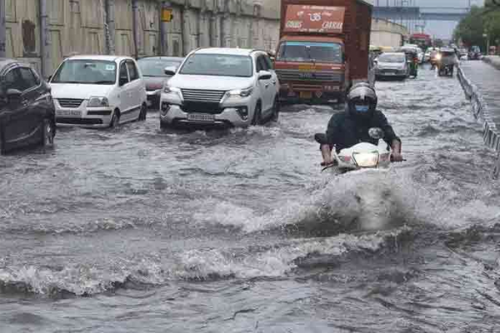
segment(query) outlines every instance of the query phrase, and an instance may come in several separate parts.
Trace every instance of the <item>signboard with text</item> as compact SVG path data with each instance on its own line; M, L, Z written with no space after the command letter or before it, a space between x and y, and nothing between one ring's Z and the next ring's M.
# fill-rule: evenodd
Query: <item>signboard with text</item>
M342 33L343 29L345 12L345 7L320 6L300 5L289 5L287 8L285 25L284 30L286 32L333 33Z

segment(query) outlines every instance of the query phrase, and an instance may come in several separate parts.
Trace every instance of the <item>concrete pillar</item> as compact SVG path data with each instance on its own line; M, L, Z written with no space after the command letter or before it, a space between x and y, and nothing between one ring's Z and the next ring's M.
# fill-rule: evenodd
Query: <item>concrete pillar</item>
M133 32L133 36L135 52L135 58L138 59L140 54L141 48L140 44L141 38L140 39L139 14L138 1L136 0L132 0L132 6Z
M185 57L191 50L190 39L191 34L190 33L190 23L189 10L185 7L184 7L181 12L181 16L182 42L182 53Z
M0 0L0 57L6 57L6 22L5 15L6 17L5 10L5 0Z
M48 25L48 21L47 0L39 0L39 6L40 28L40 40L41 70L42 76L46 78L52 74L52 64L50 50L49 32Z
M116 53L115 44L115 0L105 0L105 17L106 29L105 33L106 47L106 54L112 55Z
M160 12L160 41L161 45L160 49L161 55L167 55L168 53L168 23L166 22L162 22L161 18L163 9L170 8L171 8L172 5L171 5L170 1L162 1Z

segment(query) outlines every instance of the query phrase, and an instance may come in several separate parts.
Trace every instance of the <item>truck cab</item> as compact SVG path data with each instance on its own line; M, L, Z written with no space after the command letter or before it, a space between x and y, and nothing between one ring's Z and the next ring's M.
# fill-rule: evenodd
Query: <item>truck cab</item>
M280 42L276 56L275 67L281 84L280 95L280 101L284 102L315 101L320 101L331 103L342 99L348 83L345 77L349 77L348 69L346 65L345 46L343 40L339 38L312 36L285 36Z

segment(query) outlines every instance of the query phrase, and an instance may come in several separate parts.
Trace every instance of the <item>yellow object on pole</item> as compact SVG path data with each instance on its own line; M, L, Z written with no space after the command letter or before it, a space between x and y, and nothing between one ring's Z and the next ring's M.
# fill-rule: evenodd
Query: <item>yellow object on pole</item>
M173 18L173 10L170 8L163 8L161 18L162 16L162 22L171 22Z

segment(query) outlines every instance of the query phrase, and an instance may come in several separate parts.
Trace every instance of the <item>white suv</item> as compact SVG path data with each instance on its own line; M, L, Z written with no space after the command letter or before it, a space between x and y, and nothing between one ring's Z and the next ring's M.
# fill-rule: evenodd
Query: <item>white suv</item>
M145 120L147 113L147 101L145 84L140 71L135 60L129 57L107 56L74 56L64 60L50 80L50 84L56 110L56 123L61 124L68 124L95 127L114 127L121 123L136 120Z
M261 124L268 120L277 120L279 111L278 97L279 91L279 84L277 76L267 53L262 51L224 48L206 48L194 51L189 54L178 70L174 68L165 68L165 74L173 76L164 87L161 97L160 122L162 128L179 125L191 125L230 126L245 127L251 125Z

